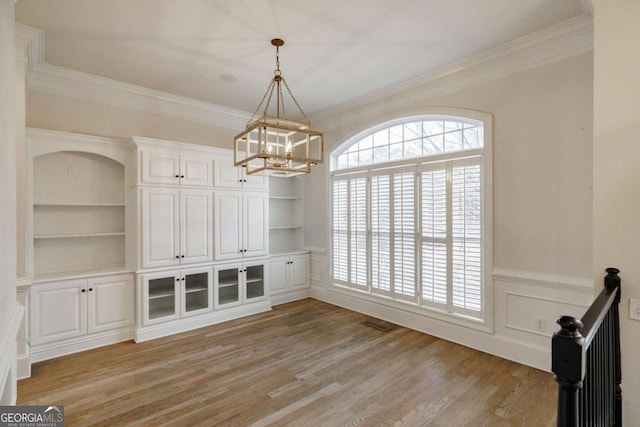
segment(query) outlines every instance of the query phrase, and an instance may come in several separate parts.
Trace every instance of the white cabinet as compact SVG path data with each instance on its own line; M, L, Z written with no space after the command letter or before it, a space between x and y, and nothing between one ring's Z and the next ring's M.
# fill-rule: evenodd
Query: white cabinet
M278 256L270 258L270 288L272 295L309 288L310 278L310 259L308 254L298 254L287 256Z
M245 169L246 168L234 166L233 157L216 157L214 168L214 184L216 187L244 189L268 189L268 178L262 176L246 174Z
M213 187L213 157L206 155L188 155L178 154L168 151L156 151L143 150L140 154L140 182L144 184L162 184Z
M130 326L134 324L134 293L132 276L128 274L85 279L79 279L37 284L33 285L31 289L30 328L30 342L32 346L69 339Z
M267 299L268 291L266 280L267 276L266 269L268 264L263 261L256 261L252 262L237 263L214 266L214 286L216 294L215 305L216 309L234 306Z
M266 255L268 250L268 197L265 193L257 192L225 191L215 191L214 198L214 216L215 220L214 231L214 256L216 260L261 256Z
M142 267L146 268L212 261L212 192L205 190L189 190L170 188L142 188L141 193L141 232Z
M143 314L142 320L144 325L148 325L211 312L213 308L212 283L212 275L210 266L203 268L193 268L175 271L141 274L142 295L140 308Z

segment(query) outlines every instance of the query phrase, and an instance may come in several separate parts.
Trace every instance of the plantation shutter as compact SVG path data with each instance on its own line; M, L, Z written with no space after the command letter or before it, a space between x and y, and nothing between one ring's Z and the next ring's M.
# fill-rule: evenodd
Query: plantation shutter
M444 163L439 163L432 165L426 165L421 174L421 286L423 302L432 305L446 306L448 298L447 285L448 258L447 253L447 218L448 214L447 197L447 169Z
M351 285L357 287L367 287L367 281L368 264L367 255L367 177L350 178L349 208L350 260L349 258L350 270L350 275L349 280Z
M391 290L391 190L390 177L387 173L383 175L373 175L371 178L371 284L373 292L389 294Z
M392 190L393 210L392 216L393 242L393 262L392 266L393 276L393 292L397 298L414 301L417 294L416 289L416 215L415 168L410 168L412 170L393 173L392 178L393 186Z
M482 247L481 243L482 229L481 169L477 158L452 162L451 171L451 230L452 246L451 250L452 276L452 303L454 312L462 312L471 311L476 316L482 308Z
M348 266L349 255L348 222L349 207L348 200L348 180L344 179L337 179L333 180L332 197L333 220L332 227L332 242L333 260L332 264L334 280L338 283L347 284L349 279L348 275L349 271Z

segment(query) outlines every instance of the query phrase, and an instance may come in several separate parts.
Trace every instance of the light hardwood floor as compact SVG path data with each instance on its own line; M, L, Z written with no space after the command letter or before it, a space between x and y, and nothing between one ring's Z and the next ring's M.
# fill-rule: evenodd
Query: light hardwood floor
M18 387L18 403L26 405L65 405L66 426L217 426L343 426L551 426L555 424L556 384L550 374L401 327L382 332L362 324L366 316L314 300L309 299L275 307L269 312L139 344L128 342L35 364L32 378L20 381Z

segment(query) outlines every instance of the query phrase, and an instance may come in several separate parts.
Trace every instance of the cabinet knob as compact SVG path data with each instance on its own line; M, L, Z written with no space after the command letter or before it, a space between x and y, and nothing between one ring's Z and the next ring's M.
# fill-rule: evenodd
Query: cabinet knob
M176 255L175 258L178 259L179 259L179 255Z
M179 175L175 175L176 179L177 178L181 177Z
M89 291L93 291L93 288L89 288Z
M185 258L185 255L181 255L181 258Z
M185 176L183 175L181 175L180 178L185 178Z
M81 292L84 292L82 293L86 292L86 289L82 289Z
M180 280L180 278L176 278L176 282L179 282Z

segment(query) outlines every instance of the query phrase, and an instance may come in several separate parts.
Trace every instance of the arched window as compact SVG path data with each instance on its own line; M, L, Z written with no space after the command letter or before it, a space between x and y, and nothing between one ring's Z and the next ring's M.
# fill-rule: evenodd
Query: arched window
M383 298L481 321L484 319L487 263L491 253L486 237L490 225L488 209L490 205L490 116L474 113L475 117L444 115L426 115L387 122L359 134L333 151L331 157L331 275L333 285L350 288Z

